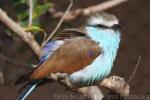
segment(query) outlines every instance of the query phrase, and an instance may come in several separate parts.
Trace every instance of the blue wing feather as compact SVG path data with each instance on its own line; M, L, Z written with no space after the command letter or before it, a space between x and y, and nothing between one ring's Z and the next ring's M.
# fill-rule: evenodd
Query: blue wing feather
M41 64L46 60L47 60L52 53L61 46L64 42L63 40L54 40L56 41L51 41L46 44L43 48L43 53L41 57L40 56L40 60L39 64Z
M64 43L64 41L62 40L54 40L56 41L51 41L46 44L43 48L43 53L41 57L40 58L39 66L41 64L48 59L50 55ZM16 100L25 100L26 97L36 88L38 84L42 82L42 80L38 80L38 81L28 84L26 88L19 96Z

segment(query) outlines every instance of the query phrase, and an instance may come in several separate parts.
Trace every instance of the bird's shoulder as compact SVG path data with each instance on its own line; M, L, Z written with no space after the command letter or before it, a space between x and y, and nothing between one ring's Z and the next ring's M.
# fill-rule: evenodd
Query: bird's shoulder
M60 32L60 33L53 37L54 38L43 46L42 51L43 52L41 57L40 58L40 63L38 64L42 64L45 60L47 60L51 54L53 54L54 50L55 52L56 50L57 49L63 44L66 42L67 42L73 39L74 41L74 38L79 37L88 37L86 32L78 28L79 29L65 29Z
M61 45L45 60L33 73L31 77L33 79L39 79L45 77L50 73L55 73L59 72L66 73L72 73L78 71L82 69L93 62L94 59L101 54L101 48L100 48L98 43L97 43L93 40L87 37L74 37L69 39Z
M73 29L74 28L70 29L65 29L63 30L52 39L57 40L61 40L64 39L62 40L76 37L88 37L87 32L86 34L85 30L79 28Z

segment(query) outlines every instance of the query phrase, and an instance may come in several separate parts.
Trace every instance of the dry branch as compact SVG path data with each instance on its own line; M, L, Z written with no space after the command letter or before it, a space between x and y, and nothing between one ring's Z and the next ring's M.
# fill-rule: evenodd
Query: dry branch
M30 45L29 46L38 57L42 56L41 55L41 51L42 52L40 47L38 43L36 41L31 33L27 32L25 32L23 28L12 20L12 19L9 18L1 8L0 11L0 21L1 21L12 30L26 43L28 44L26 45ZM83 92L83 93L81 92L83 95L87 95ZM89 97L91 97L93 96L89 94ZM89 89L92 87L88 87Z
M39 45L34 38L34 37L30 32L26 32L19 24L15 23L12 19L8 17L2 9L0 9L0 21L2 22L7 26L19 36L24 42L28 44L28 45L38 57L41 56L41 49Z
M106 78L101 81L100 84L97 85L99 85L107 88L114 91L122 96L128 96L129 94L129 84L126 82L125 82L124 78L123 78L116 76L111 76L108 78ZM86 94L87 97L89 93L91 96L89 97L91 97L95 100L95 99L93 98L97 98L96 100L98 100L103 97L103 94L101 93L100 92L98 89L98 87L94 86L96 87L91 86L90 88L88 87L79 88L78 87L77 92L84 94ZM56 81L58 81L63 84L69 88L75 87L77 86L73 86L69 80L68 82L68 78L66 82L66 78L64 74L65 73L57 73L55 74L50 74L52 75L48 78L52 79ZM93 91L93 89L95 89L99 91ZM92 94L92 90L94 93L94 94ZM94 95L96 96L94 97L92 97ZM62 80L64 81L61 81ZM99 94L96 94L97 93Z
M124 79L125 78L123 78L116 76L110 76L109 78L105 78L100 84L100 86L103 86L116 92L117 93L118 93L122 96L128 96L129 94L129 84L126 83Z
M45 41L42 43L42 46L44 46L54 35L58 30L63 22L65 18L65 15L66 17L68 13L73 5L73 1L72 3L71 1L67 9L60 20L55 28Z
M30 27L32 25L32 21L33 11L33 0L29 0L29 21L28 26Z
M41 49L39 45L34 38L34 37L30 32L26 32L21 26L16 23L6 15L2 9L0 9L0 21L1 21L12 30L26 43L29 45L29 46L39 58L40 54L41 56ZM74 11L69 12L65 18L63 19L67 20L71 20L74 19L79 15L87 16L92 14L95 13L105 10L120 4L127 1L128 0L110 0L112 1L108 1L101 4L99 4L95 6L91 6L87 8L82 9L78 9ZM127 95L129 93L128 90L128 86L127 84L124 90L128 92L120 91L117 90L123 89L122 87L125 85L116 85L117 82L120 82L117 84L123 84L123 81L117 81L113 79L115 78L111 78L107 79L106 77L101 83L101 85L108 88L113 90L122 95ZM88 95L93 100L98 100L103 96L100 92L98 88L99 87L84 87L86 88L82 88L78 89L78 92L82 93L84 95ZM64 12L59 12L52 15L55 17L62 17L64 14ZM93 94L95 94L97 98L98 99L92 98ZM93 90L97 89L96 90L96 91ZM88 89L88 93L87 91ZM118 87L119 86L121 87ZM102 95L99 95L100 94Z
M91 86L89 87L85 87L78 89L78 92L84 95L85 96L86 96L91 100L101 100L104 96L102 92L99 88L98 86Z
M121 4L122 3L129 1L127 0L109 0L105 2L97 5L92 6L85 8L82 9L82 8L74 10L75 11L70 11L64 19L67 20L71 20L76 19L79 15L88 16L93 14L96 13L106 10ZM49 11L52 15L54 18L59 18L63 16L64 12L59 11L61 12L56 12L54 9L50 8Z

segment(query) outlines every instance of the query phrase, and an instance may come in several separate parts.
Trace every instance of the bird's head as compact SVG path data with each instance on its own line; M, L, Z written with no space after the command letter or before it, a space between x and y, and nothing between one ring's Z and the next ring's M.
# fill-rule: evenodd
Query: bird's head
M98 29L107 30L108 30L108 29L116 31L120 30L121 26L119 23L118 19L114 16L114 15L103 12L101 13L100 13L90 17L88 20L88 25L86 26L91 27Z
M87 26L85 27L87 34L88 32L89 37L100 43L105 46L110 45L113 43L114 45L114 43L118 45L120 41L120 29L121 27L118 20L114 15L103 12L104 13L97 14L93 16L92 16L88 19Z

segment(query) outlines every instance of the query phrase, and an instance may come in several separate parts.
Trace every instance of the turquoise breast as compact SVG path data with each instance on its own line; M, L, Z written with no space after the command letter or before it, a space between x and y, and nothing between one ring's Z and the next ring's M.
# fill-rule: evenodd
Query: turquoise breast
M99 29L91 27L86 27L87 33L89 33L89 37L99 43L100 48L102 48L102 52L93 62L93 63L87 66L83 69L79 71L72 73L69 77L71 81L73 84L81 86L90 85L94 84L96 81L100 81L101 80L107 76L108 76L111 71L111 69L113 65L119 45L120 39L120 33L117 31L112 30L108 29L107 30Z

